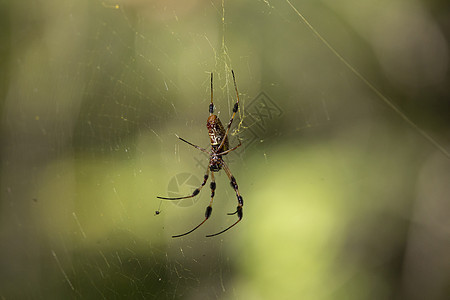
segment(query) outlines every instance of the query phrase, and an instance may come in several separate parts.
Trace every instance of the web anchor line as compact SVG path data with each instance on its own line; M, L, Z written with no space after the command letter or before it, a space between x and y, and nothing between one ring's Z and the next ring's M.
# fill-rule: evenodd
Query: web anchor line
M409 118L398 108L394 105L392 101L385 96L358 71L341 55L328 42L309 22L296 8L289 0L285 0L289 5L299 17L301 20L326 47L358 78L378 96L382 101L402 119L410 126L414 129L424 138L429 142L450 160L450 152L445 149L439 142L429 135L426 131L422 129L417 125Z

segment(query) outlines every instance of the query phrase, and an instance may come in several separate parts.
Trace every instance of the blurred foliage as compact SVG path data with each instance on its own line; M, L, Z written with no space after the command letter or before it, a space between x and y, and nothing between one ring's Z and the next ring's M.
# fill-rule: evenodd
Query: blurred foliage
M303 22L287 1L98 1L4 1L0 3L1 187L0 216L0 297L5 298L72 298L294 299L447 299L450 294L449 201L450 159L442 152L449 151L449 10L446 1L290 1L342 57L365 78L357 77ZM225 214L235 209L236 199L225 174L218 173L213 215L198 231L178 240L169 236L190 229L201 221L210 196L207 187L190 207L156 200L171 191L167 183L179 173L188 172L202 179L208 157L178 140L176 134L205 148L209 144L205 126L210 98L209 72L214 72L214 103L221 120L226 123L236 99L230 69L235 71L242 104L230 137L233 146L240 137L244 146L225 158L237 180L244 202L244 220L227 233L211 239L203 236L227 227L236 218ZM365 84L364 78L414 123L412 127ZM423 137L422 130L442 147L441 151ZM191 190L180 183L181 193Z

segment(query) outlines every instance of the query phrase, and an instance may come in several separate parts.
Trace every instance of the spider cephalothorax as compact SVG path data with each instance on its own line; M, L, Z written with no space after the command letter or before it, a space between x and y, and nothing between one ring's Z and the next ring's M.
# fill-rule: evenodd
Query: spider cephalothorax
M212 154L211 152L209 167L211 172L217 172L221 170L222 166L222 156L220 155L218 155L213 152Z
M180 137L178 138L205 153L209 154L209 162L204 179L200 187L196 188L190 196L172 198L162 197L156 197L160 199L171 200L178 200L191 198L199 194L201 190L206 183L209 177L209 173L211 172L211 181L210 185L211 193L211 198L210 203L207 207L205 213L205 219L193 229L185 233L172 236L173 237L180 237L188 234L192 232L202 225L212 215L212 204L215 193L216 185L214 176L214 172L217 172L223 169L229 178L231 186L235 191L238 202L237 208L235 212L228 214L230 215L237 214L238 220L227 228L215 234L207 235L207 237L210 237L218 235L228 230L240 222L243 216L243 198L239 192L237 182L228 167L223 160L221 156L225 155L241 146L241 142L236 146L230 149L229 150L228 134L233 121L239 106L239 95L236 84L234 72L232 70L233 79L237 97L237 100L233 108L233 114L225 130L220 120L217 115L214 115L213 92L213 75L211 72L211 102L209 106L209 111L210 115L207 120L207 127L210 139L211 150L209 151L203 148L189 142Z

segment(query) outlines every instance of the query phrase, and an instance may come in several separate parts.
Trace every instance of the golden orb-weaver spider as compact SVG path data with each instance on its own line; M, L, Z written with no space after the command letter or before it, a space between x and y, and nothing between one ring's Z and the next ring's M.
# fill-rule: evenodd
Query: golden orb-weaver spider
M211 73L211 102L209 105L209 111L210 115L207 120L207 127L210 139L211 149L210 151L189 142L178 136L179 139L188 144L209 155L209 163L202 183L198 188L193 191L192 195L174 198L160 197L156 198L167 200L178 200L191 198L199 194L201 190L206 183L209 177L209 173L211 170L211 181L210 185L211 193L211 200L205 211L205 219L198 225L188 232L181 234L172 236L173 238L185 236L198 228L208 220L212 213L212 205L216 187L214 172L217 172L223 169L229 178L231 186L235 191L238 203L236 211L227 215L237 214L238 220L227 228L217 233L208 235L205 237L212 237L223 233L231 228L241 221L243 214L243 198L239 192L237 183L235 178L228 167L223 160L221 156L225 155L241 146L241 142L236 146L230 149L229 147L228 134L233 121L239 106L239 95L233 70L231 70L237 97L237 100L233 108L233 113L226 130L224 128L220 120L217 115L214 115L213 92L213 73Z

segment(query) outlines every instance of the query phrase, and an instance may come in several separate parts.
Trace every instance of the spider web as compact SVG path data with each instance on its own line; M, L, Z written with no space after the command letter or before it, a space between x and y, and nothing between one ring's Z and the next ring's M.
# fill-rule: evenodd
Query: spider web
M428 210L417 210L426 191L433 190L421 174L432 174L441 158L448 165L448 105L448 44L437 7L427 7L425 2L397 1L386 10L376 0L356 4L352 1L204 1L47 1L5 4L4 63L2 120L1 235L0 296L7 298L55 298L234 299L273 299L281 293L289 298L363 298L372 291L381 298L397 293L413 294L421 276L400 275L418 269L415 250L428 243L404 225L412 219L439 236L449 228L433 223ZM214 74L214 111L226 125L236 99L231 71L235 71L241 104L230 134L230 147L241 141L244 145L224 158L236 179L245 202L243 221L227 233L214 238L204 238L227 227L237 219L225 214L236 210L236 197L223 171L216 173L217 188L211 218L200 228L184 238L174 239L170 236L190 230L203 220L210 193L208 183L193 201L159 201L155 196L188 195L200 184L208 163L208 156L177 139L177 135L206 149L209 141L205 126L210 100L210 71ZM428 275L445 285L445 273L433 272L433 252L429 253ZM439 298L441 290L425 283L417 286ZM449 178L446 168L438 169L443 182ZM416 36L408 26L413 24L422 32ZM444 243L436 243L436 250L447 249ZM437 199L435 207L446 207ZM375 247L379 241L384 250ZM443 184L439 191L447 193Z

